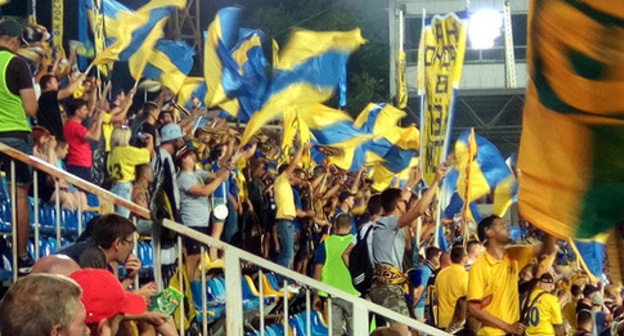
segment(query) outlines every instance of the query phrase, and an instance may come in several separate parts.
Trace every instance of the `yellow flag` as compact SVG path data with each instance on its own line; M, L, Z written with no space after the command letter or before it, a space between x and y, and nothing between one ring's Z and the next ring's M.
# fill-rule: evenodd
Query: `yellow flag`
M406 67L405 52L399 51L397 55L397 67L396 76L397 84L396 105L398 108L403 109L407 107L408 96L406 80Z

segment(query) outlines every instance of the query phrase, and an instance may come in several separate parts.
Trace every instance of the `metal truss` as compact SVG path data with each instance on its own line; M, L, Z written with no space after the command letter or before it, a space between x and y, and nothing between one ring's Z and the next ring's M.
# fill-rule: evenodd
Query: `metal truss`
M174 40L184 40L195 50L197 55L201 55L198 58L200 62L203 62L202 51L203 46L202 39L202 31L200 21L201 16L200 5L200 0L187 0L185 8L176 10L170 21L169 29L169 33Z
M504 155L510 155L518 149L522 125L522 110L524 103L524 96L521 92L503 95L485 96L457 96L455 104L455 120L453 130L453 138L455 138L468 127L474 127L476 133L482 135L495 144Z

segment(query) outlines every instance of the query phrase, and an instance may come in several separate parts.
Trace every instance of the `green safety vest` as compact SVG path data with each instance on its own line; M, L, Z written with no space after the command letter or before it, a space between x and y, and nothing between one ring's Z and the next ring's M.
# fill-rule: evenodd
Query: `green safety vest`
M334 234L326 238L323 243L325 250L325 261L322 268L321 281L336 288L359 297L360 293L353 287L351 276L349 271L342 259L342 255L347 247L354 239L354 235L350 234L343 236ZM319 291L319 296L328 296L325 292Z
M30 125L23 107L21 97L12 93L7 86L7 78L6 74L8 65L15 55L9 51L5 50L0 50L0 128L0 132L19 131L31 132Z

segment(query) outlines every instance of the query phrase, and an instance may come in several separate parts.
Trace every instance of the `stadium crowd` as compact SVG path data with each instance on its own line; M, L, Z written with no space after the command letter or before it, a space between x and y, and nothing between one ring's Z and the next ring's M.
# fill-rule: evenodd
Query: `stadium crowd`
M247 144L240 144L241 127L197 105L188 111L176 104L172 93L158 83L141 87L145 94L136 96L137 88L126 92L92 75L72 70L73 49L68 62L57 58L43 62L31 76L31 64L15 55L22 41L22 26L14 20L1 20L0 25L0 127L0 142L105 188L119 196L151 210L153 218L144 220L123 207L91 220L75 243L35 263L27 251L29 217L27 197L32 194L32 169L16 161L17 245L21 278L9 288L0 307L0 331L3 336L133 334L132 325L142 334L177 335L176 326L167 314L146 309L157 290L153 281L132 288L141 266L133 251L135 234L150 235L161 219L170 218L191 228L264 257L333 286L456 335L550 335L609 336L624 335L622 287L581 271L568 255L566 244L542 233L528 234L514 246L508 225L496 215L480 220L473 238L463 242L454 222L447 224L448 251L442 251L434 240L435 219L431 216L436 188L445 175L445 165L439 166L435 180L420 196L415 192L422 180L416 168L403 186L374 191L364 168L350 173L324 163L310 170L304 161L310 145L306 143L290 153L281 153L279 132L264 130ZM203 256L199 242L185 238L183 257L175 254L176 237L162 234L163 260L163 279L166 284L175 273L176 258L183 258L188 282L201 280L200 265L216 273L225 266L220 251L211 246ZM332 311L329 324L334 335L353 335L353 306L335 297L328 308L324 293L314 293L314 308ZM86 194L65 181L58 181L62 208L75 209L88 207ZM404 324L375 317L378 335L406 335L413 333ZM46 174L38 174L40 200L51 203L56 197L55 180ZM418 218L422 224L420 245L415 246ZM7 177L10 182L9 157L2 156ZM119 278L113 275L117 262L125 266ZM352 281L357 272L364 274L364 281Z

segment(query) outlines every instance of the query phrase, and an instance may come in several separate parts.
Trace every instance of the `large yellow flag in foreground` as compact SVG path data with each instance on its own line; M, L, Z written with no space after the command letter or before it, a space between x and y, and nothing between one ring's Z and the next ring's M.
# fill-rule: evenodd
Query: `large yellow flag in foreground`
M524 110L522 135L519 156L519 186L518 204L521 215L542 229L559 237L591 238L620 224L624 218L624 122L624 26L624 8L611 1L590 0L576 1L554 0L547 1L533 0L530 5L527 62L530 78L527 88ZM618 269L611 269L611 275L620 275L622 239L616 239L607 244L610 262L617 262Z

